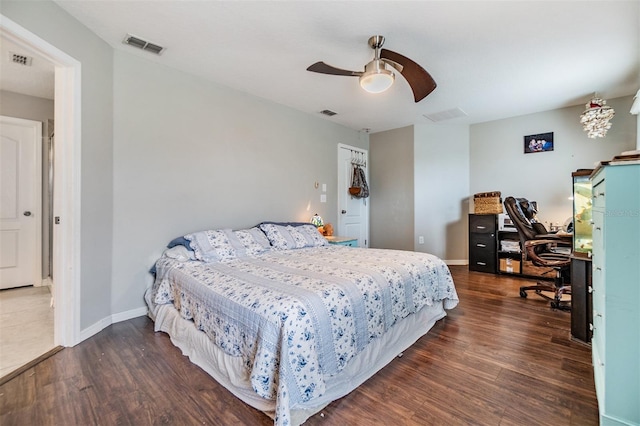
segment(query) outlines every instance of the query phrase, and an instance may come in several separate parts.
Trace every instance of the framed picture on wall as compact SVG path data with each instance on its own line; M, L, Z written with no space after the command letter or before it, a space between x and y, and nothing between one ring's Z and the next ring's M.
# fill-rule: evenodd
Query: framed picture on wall
M554 149L553 132L524 136L524 154L531 153L553 151Z

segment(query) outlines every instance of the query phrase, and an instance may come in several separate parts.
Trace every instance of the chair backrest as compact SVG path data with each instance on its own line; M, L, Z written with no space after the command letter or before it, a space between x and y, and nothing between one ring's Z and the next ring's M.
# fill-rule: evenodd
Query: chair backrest
M516 198L509 196L504 201L504 205L507 213L518 231L518 233L522 242L529 240L535 239L537 235L546 234L547 231L543 224L539 223L535 216L537 212L533 204L524 198Z

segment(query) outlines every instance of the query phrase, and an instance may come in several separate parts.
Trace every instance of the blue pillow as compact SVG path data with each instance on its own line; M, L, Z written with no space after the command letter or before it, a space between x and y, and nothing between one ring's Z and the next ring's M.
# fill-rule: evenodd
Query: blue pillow
M167 248L172 248L180 245L185 246L188 250L192 250L191 246L190 245L190 241L185 238L183 235L172 240L168 243Z
M312 223L308 222L282 222L266 221L256 225L259 227L264 224L270 224L282 226L288 226L297 227L305 225L309 225Z

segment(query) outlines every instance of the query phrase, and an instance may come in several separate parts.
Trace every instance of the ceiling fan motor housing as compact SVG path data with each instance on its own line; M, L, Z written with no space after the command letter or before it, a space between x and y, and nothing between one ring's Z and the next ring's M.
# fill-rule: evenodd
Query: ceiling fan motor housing
M371 93L380 93L385 91L394 83L395 77L394 73L386 68L386 63L379 59L375 59L365 65L365 71L359 78L359 82L362 88Z

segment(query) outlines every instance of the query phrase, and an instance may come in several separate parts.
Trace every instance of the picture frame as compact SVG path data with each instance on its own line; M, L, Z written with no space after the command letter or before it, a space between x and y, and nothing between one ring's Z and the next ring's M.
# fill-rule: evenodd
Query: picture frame
M543 152L554 151L554 134L555 133L551 132L544 133L524 136L524 154Z

